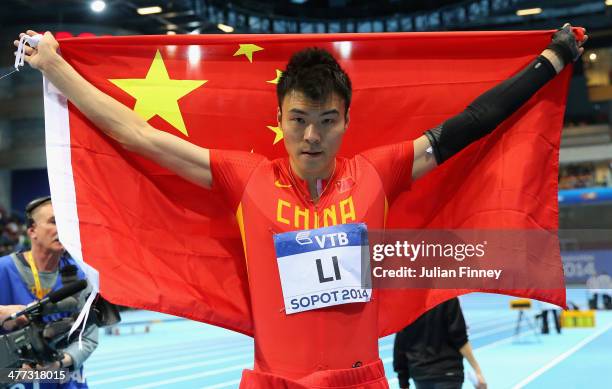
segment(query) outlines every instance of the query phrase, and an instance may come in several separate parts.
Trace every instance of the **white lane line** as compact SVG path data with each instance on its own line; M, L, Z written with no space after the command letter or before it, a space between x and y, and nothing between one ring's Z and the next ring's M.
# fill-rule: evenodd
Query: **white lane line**
M90 382L90 386L94 387L96 385L106 384L116 382L124 381L137 378L159 375L159 374L168 373L194 368L211 365L218 363L217 361L204 361L202 362L194 363L154 370L153 371L149 370L132 374L116 376L109 378ZM205 374L205 376L219 374L228 370L226 369L218 369L212 370L200 374ZM226 360L234 359L251 358L251 355L243 355L227 358ZM232 366L235 368L237 366L244 366L244 364ZM156 381L155 386L156 384L160 381Z
M157 381L152 383L136 386L125 388L128 389L142 389L156 387L161 386L165 386L179 382L214 375L236 370L242 370L248 368L253 365L244 364L240 364L221 369L194 374L161 381Z
M253 348L253 345L230 345L211 347L209 347L205 344L198 344L191 347L186 347L164 351L165 350L147 351L144 350L136 354L128 356L121 356L114 359L107 359L100 360L94 357L91 358L88 362L88 366L105 367L116 365L124 365L136 361L140 361L154 359L171 359L178 355L183 355L189 353L204 354L209 353L216 354L220 352L225 353L230 353L236 350L241 350L245 348Z
M131 370L141 368L150 368L156 365L167 365L169 361L167 358L164 358L155 357L156 361L146 361L142 358L137 359L139 363L127 365L121 363L119 367L109 368L99 368L99 366L95 366L92 368L88 365L88 371L87 378L98 375ZM227 350L219 350L215 353L206 353L185 355L171 358L170 361L173 365L180 361L190 360L192 359L201 360L206 358L215 357L212 361L219 362L235 359L235 356L231 356L227 358L219 358L219 355L227 354ZM240 350L232 349L232 353L239 351ZM90 373L89 370L95 370ZM244 355L244 351L240 354ZM167 357L167 355L163 356Z
M592 341L607 331L612 327L612 322L609 325L594 333L584 339L573 347L568 350L552 360L548 363L524 379L513 387L513 389L518 389L522 388L526 385L531 382L544 373L548 370L555 366Z
M128 353L139 350L146 350L154 348L160 348L170 346L183 346L192 345L195 341L186 341L188 342L171 343L165 344L161 344L153 346L145 344L132 347L130 349L128 352L122 352L124 353ZM119 336L112 336L102 335L111 341L115 340L119 341ZM146 338L142 337L142 339L137 340L148 340L156 334L152 334ZM108 354L113 354L112 350L101 353L105 355ZM201 340L197 340L197 342L202 342L207 340L203 339ZM134 339L126 339L126 341ZM120 337L126 337L125 335Z
M476 351L480 351L497 346L501 344L508 343L519 338L524 337L528 335L532 335L532 333L530 332L523 332L516 336L517 335L512 335L498 340L478 347L473 350Z
M478 332L474 333L469 332L469 334L468 339L471 340L476 339L487 336L497 333L506 331L509 329L516 328L516 324L509 324L511 325L502 326L485 331Z
M503 325L507 325L505 324L516 322L516 317L511 317L513 318L508 317L510 318L506 318L503 320L499 320L495 322L492 322L486 325L478 325L478 326L466 324L466 325L468 332L476 332L486 330L493 327Z
M222 349L227 350L233 348L240 348L253 343L248 342L239 343L229 342L229 344L218 344L210 345L206 342L200 342L196 343L158 346L148 348L144 347L138 351L134 350L130 350L130 352L117 353L117 355L108 354L103 356L93 355L90 361L96 364L113 363L122 359L132 360L136 357L143 355L149 356L154 355L166 355L174 353L182 354L183 353L190 350L213 350Z
M189 342L159 344L155 345L145 345L133 347L130 347L130 349L115 353L111 351L107 351L100 353L102 357L107 358L113 357L117 355L130 355L143 352L146 353L156 350L164 350L178 348L194 347L198 345L203 345L216 348L222 347L226 347L229 345L236 345L247 344L253 342L246 339L244 340L229 339L225 341L219 340L212 342L207 339L202 339Z
M201 389L218 389L230 387L237 387L241 380L240 379L238 380L229 381L213 385L204 387Z
M494 324L503 322L509 319L513 319L517 316L510 314L504 314L500 315L496 315L494 318L482 319L477 319L473 318L471 319L465 318L466 324L469 327L473 328L487 326Z

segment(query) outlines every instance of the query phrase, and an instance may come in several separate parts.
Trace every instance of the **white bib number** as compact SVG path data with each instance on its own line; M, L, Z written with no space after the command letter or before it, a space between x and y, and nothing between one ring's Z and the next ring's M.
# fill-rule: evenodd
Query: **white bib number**
M283 233L274 235L274 241L286 314L290 314L337 305L350 303L367 302L371 297L371 284L369 268L369 250L366 224L348 224L316 229Z

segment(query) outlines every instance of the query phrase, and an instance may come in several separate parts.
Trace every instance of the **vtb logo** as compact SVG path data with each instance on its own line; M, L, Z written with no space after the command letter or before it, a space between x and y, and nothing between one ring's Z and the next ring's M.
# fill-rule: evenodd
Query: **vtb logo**
M316 242L320 248L324 248L326 244L326 240L328 240L332 247L348 245L349 242L347 233L342 232L328 234L318 235L314 236ZM310 231L301 231L296 234L295 239L297 243L301 245L311 244L314 242L310 237Z
M313 243L312 239L310 239L310 231L304 231L297 233L295 239L298 244L302 245L311 244Z

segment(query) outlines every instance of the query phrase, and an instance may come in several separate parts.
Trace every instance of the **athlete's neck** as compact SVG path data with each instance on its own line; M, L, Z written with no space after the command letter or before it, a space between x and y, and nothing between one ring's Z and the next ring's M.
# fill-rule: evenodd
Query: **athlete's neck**
M305 181L306 181L311 198L313 201L317 201L325 187L321 185L321 180L329 180L333 174L335 170L336 162L334 158L333 162L327 166L319 172L307 172L301 171L297 165L290 158L289 160L291 169L296 176Z
M62 253L42 248L36 245L33 245L31 252L37 269L40 271L44 271L49 272L57 270Z

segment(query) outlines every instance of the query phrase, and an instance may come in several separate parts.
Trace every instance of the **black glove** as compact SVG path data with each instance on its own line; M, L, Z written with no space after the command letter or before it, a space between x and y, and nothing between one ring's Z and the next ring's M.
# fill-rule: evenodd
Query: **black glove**
M577 60L580 55L578 43L569 23L566 23L562 28L558 29L552 37L552 41L547 48L555 52L560 57L563 59L565 65L569 64Z

